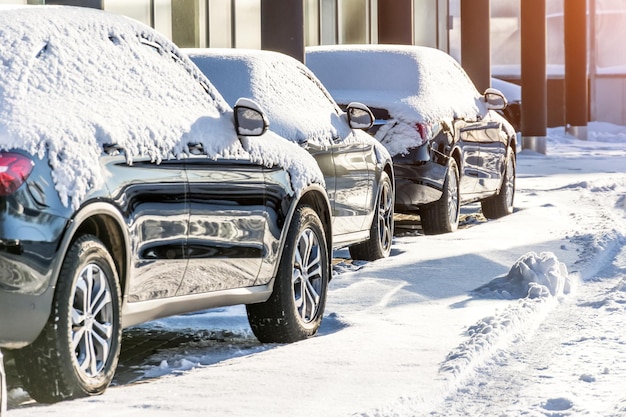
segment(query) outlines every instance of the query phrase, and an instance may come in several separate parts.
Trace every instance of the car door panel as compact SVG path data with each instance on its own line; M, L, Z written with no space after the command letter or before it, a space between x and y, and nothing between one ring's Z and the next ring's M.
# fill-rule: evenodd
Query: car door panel
M174 296L182 280L187 264L185 249L187 235L189 211L185 170L181 161L173 160L163 161L159 164L146 160L136 160L129 165L123 155L103 157L103 162L110 174L107 179L107 185L128 226L130 241L131 268L127 285L127 298L129 302L144 301Z
M263 167L244 160L239 161L211 160L203 156L191 156L185 163L189 185L190 216L186 252L189 262L183 282L178 291L178 295L184 295L251 286L256 280L265 252L263 244L266 226L265 187Z

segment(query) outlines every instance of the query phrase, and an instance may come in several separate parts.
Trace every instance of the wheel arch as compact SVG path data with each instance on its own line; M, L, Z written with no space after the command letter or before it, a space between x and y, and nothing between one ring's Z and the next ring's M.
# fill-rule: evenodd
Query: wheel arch
M299 198L294 199L289 210L287 220L284 224L279 249L279 259L275 262L272 274L272 282L276 275L284 252L284 248L287 243L287 235L295 212L301 205L306 205L312 208L318 215L322 224L326 239L326 246L329 258L332 259L333 238L332 235L332 214L330 202L325 188L319 184L312 184L307 187L300 193ZM332 276L329 264L329 280Z
M319 216L323 226L328 250L329 257L332 257L332 246L333 242L332 235L332 217L330 203L325 190L321 187L316 186L310 188L305 192L294 206L294 209L301 205L309 205ZM290 223L292 218L290 217Z
M61 245L62 245L60 252L63 260L72 244L80 237L89 234L94 235L102 242L113 259L123 296L126 292L127 277L130 266L129 238L124 219L120 212L112 205L102 202L97 202L83 206L72 219ZM53 276L58 279L62 262L58 262Z

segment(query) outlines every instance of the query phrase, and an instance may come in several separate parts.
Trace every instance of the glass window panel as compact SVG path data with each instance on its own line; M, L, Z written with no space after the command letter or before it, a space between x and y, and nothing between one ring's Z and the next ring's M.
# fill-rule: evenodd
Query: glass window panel
M320 42L324 45L331 45L337 43L337 0L321 0L321 12L320 21L321 25Z
M231 0L210 0L208 4L209 9L208 13L209 47L232 47L232 31Z
M154 20L153 25L155 29L172 40L172 21L171 0L154 0Z
M126 0L104 0L103 5L104 10L124 15L135 19L148 25L152 25L151 18L151 4L150 0L138 0L130 2Z
M596 63L597 73L602 74L626 74L626 50L624 47L624 41L626 38L626 0L596 0L595 37Z
M199 22L199 0L177 0L172 3L172 40L180 47L196 47L200 46L199 39L200 39Z
M318 45L320 41L319 28L320 15L319 6L318 0L305 0L304 6L305 44L306 46L313 45Z
M495 75L503 75L518 74L521 63L520 10L520 3L507 0L492 0L491 5L490 37L492 70Z
M261 49L261 23L260 0L237 0L235 3L235 47L242 48Z
M339 41L343 44L361 44L369 42L368 9L368 4L367 0L340 0L339 33L340 37Z
M414 33L414 44L419 45L437 48L437 0L414 0L413 3L414 19L413 23Z

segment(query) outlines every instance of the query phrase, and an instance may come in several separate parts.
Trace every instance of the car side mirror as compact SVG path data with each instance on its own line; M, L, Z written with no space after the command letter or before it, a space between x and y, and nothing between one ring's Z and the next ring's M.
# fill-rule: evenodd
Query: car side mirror
M252 100L245 98L239 98L234 107L234 114L236 131L239 136L261 136L266 132L269 126L269 122L260 106Z
M350 127L354 129L368 129L372 127L375 119L370 109L365 105L361 103L356 102L352 102L347 106L346 110Z
M503 93L497 89L493 88L486 88L484 95L484 100L489 110L501 110L505 109L508 103Z

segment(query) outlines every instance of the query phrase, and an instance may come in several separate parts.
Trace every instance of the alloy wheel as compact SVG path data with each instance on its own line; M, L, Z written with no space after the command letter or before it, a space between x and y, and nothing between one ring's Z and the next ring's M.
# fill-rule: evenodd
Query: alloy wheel
M320 304L322 299L321 294L324 288L322 257L320 253L320 243L316 235L313 230L308 228L303 230L298 239L296 249L294 255L294 262L292 280L294 298L296 307L299 315L303 322L308 323L316 319L320 308Z
M108 280L103 270L96 264L90 263L79 273L73 296L71 312L71 326L72 348L79 368L87 377L93 377L99 374L105 366L113 341L113 324L114 312Z
M394 198L390 183L384 182L382 186L378 210L378 219L379 227L378 227L380 243L383 253L387 253L392 244L393 232L393 219L394 211L393 213Z

